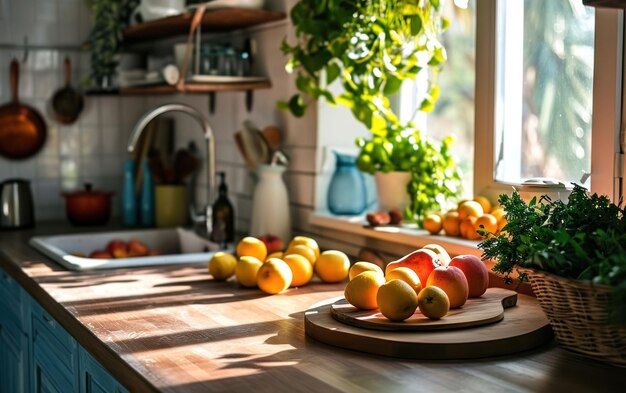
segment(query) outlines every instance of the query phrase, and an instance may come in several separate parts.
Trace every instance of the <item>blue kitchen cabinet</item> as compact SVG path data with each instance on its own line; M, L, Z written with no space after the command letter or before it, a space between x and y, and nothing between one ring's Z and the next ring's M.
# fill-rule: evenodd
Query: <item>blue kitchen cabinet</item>
M0 393L41 392L51 393L55 392L64 393L70 392L93 393L128 393L86 350L82 348L70 334L46 311L23 290L19 284L0 267Z
M25 295L18 283L9 276L4 270L0 269L0 393L24 392L29 390L28 383L29 349L29 340L24 328L24 319L27 313L26 309Z

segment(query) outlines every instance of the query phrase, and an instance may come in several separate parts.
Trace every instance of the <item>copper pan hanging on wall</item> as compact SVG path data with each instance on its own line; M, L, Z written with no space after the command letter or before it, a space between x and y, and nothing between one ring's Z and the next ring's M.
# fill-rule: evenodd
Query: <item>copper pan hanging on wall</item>
M18 90L19 68L18 62L14 59L11 63L10 70L11 86L12 98L11 102L0 107L0 156L12 159L24 159L33 156L44 146L47 130L46 123L38 111L33 108L18 101Z

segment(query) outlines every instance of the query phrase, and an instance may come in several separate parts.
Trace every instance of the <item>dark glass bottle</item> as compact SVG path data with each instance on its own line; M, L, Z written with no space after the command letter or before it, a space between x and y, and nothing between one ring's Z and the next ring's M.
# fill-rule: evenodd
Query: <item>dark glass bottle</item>
M219 172L220 182L218 190L218 197L213 205L212 220L212 228L211 240L219 244L230 243L234 241L234 210L232 205L228 198L228 188L225 182L225 172Z

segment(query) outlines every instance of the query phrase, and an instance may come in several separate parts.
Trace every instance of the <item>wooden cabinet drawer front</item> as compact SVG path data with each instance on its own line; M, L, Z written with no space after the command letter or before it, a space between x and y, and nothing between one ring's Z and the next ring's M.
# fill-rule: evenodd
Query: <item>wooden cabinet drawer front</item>
M76 347L76 342L64 328L46 311L37 303L33 302L32 308L33 324L33 330L35 327L35 322L38 322L39 331L37 333L53 337L60 344L62 348L69 350L74 350ZM35 336L35 332L33 332L33 336Z
M55 364L56 368L67 376L70 380L73 379L77 365L77 344L66 332L67 340L63 343L57 338L59 334L53 334L48 327L37 320L33 320L33 352L44 359L48 359Z
M73 379L68 377L56 369L53 359L42 358L39 354L35 354L35 358L33 363L34 371L33 391L37 393L58 393L73 392L77 391L74 386Z
M128 393L104 367L91 356L86 350L81 347L79 350L80 378L80 392L107 393Z

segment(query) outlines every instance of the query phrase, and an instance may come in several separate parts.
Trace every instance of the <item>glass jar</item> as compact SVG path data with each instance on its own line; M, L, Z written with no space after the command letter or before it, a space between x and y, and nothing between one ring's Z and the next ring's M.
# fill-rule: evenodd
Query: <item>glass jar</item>
M335 151L336 163L336 167L329 186L327 198L328 208L332 214L343 215L357 215L363 213L367 205L367 199L365 183L363 175L356 166L356 156L340 153Z

